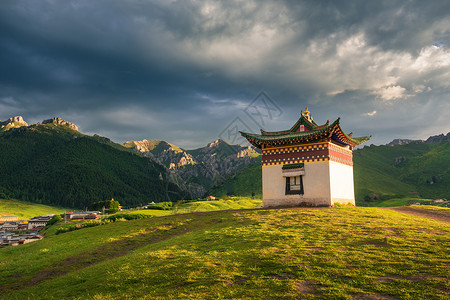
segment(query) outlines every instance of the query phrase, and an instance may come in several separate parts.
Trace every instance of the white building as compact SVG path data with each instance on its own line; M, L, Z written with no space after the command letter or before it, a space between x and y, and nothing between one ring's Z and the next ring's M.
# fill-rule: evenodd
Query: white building
M45 227L50 220L51 220L54 215L53 213L52 215L48 215L36 217L33 218L28 221L28 229L38 228Z
M352 138L352 133L345 135L339 124L339 118L330 125L328 120L323 126L315 123L307 108L291 129L274 132L267 132L261 129L261 134L241 133L251 144L262 150L263 207L284 206L332 206L336 203L345 204L355 204L354 191L352 149L366 141L371 137Z

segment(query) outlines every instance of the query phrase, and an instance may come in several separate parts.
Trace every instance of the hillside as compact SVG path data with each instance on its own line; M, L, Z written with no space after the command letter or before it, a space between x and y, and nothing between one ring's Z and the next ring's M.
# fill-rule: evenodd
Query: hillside
M257 198L262 199L262 178L261 157L255 162L249 165L236 174L229 177L223 182L209 190L207 193L218 197L223 197L227 195L236 195L249 197L253 195Z
M425 141L412 141L400 140L394 141L388 145L366 147L354 151L354 170L355 194L357 205L378 205L387 200L397 198L411 199L426 198L432 199L441 198L450 199L450 144L448 140L449 136L440 135L435 137L431 137ZM210 190L209 194L221 196L231 194L242 196L250 196L255 189L257 195L262 195L261 176L261 166L259 161L254 163ZM400 203L408 203L407 199Z
M40 216L48 214L61 214L68 210L62 208L40 204L16 200L12 200L0 199L0 216L17 216L21 220L27 220L31 218L36 216Z
M446 243L450 235L450 225L444 222L413 216L379 208L336 208L320 209L243 210L187 214L115 223L49 236L40 241L22 246L0 249L0 299L40 299L63 298L95 299L311 299L446 299L449 287L448 248Z
M185 150L165 141L128 141L122 145L131 149L164 165L169 168L174 176L180 179L179 184L190 194L192 198L203 197L208 189L222 182L230 176L232 176L251 163L258 160L260 154L251 147L245 147L237 145L231 145L220 139L208 144L207 146L191 150Z
M124 206L140 204L147 201L166 201L166 188L173 199L180 199L183 195L179 188L173 184L168 184L159 178L159 174L166 174L166 170L163 166L137 154L130 150L99 136L87 136L76 131L76 126L59 118L54 118L38 124L5 131L0 134L0 198L9 198L44 204L75 208L84 208L93 202L114 198Z
M378 198L385 199L400 197L419 197L435 199L438 198L450 198L450 143L443 141L434 143L425 143L419 142L393 146L372 146L361 149L354 152L355 193L358 200L365 200L370 202L371 198L379 196Z

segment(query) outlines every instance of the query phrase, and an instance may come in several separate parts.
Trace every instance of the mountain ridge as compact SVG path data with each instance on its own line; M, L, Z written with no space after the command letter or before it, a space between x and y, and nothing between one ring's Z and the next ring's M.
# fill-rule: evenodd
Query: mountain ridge
M436 143L446 141L450 142L450 132L446 134L447 135L442 134L431 136L424 140L400 139L402 138L392 140L392 141L386 144L388 146L401 145L413 143Z
M33 126L37 126L45 124L65 125L74 131L78 131L78 127L73 123L65 120L59 117L55 117L48 119L43 120L42 122L37 122L39 123L29 125L27 122L25 122L22 116L16 116L10 118L4 122L0 121L0 132L8 131L9 130L15 128L29 127Z
M203 197L209 188L222 182L229 176L233 175L243 168L252 163L259 155L257 151L251 147L245 147L237 145L231 145L221 139L219 139L207 144L206 146L190 150L185 150L169 142L156 140L128 141L123 144L123 146L131 149L162 164L168 168L174 176L182 180L184 183L183 188L194 198L199 197Z

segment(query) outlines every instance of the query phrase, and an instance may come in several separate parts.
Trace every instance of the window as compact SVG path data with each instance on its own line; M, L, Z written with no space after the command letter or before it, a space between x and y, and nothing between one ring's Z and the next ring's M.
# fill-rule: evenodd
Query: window
M286 195L295 194L304 194L302 176L296 176L292 177L286 177Z

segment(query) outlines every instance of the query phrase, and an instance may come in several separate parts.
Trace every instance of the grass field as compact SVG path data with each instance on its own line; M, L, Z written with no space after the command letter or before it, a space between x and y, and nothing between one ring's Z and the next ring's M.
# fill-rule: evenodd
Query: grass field
M419 207L415 205L413 205L410 207L424 209L428 210L439 211L450 213L450 208L446 207L432 206L421 206Z
M377 207L389 207L406 206L411 204L409 203L419 203L424 204L433 199L425 199L409 197L403 197L401 198L394 198L386 200L379 200L372 203L370 202L361 202L357 204L358 206Z
M170 210L158 210L146 209L142 209L140 210L136 210L130 211L128 210L120 212L118 213L135 214L140 214L158 217L159 216L166 216L172 214L172 211Z
M0 199L0 216L16 216L20 218L18 219L23 219L27 220L33 217L48 214L61 214L68 210L61 208L45 205L39 204L22 201L16 200L10 200Z
M187 213L196 212L215 211L219 210L242 209L249 209L258 208L262 207L262 199L253 199L249 197L227 197L223 199L204 201L197 201L185 203L175 208L174 213Z
M129 211L124 211L127 213L136 214L142 214L154 216L163 216L173 214L177 214L197 212L215 211L219 210L242 209L247 209L258 208L262 207L262 199L253 199L249 197L227 197L224 199L213 200L203 201L195 201L189 202L174 206L173 210L160 210L148 209Z
M450 223L407 215L386 209L353 207L347 208L254 210L208 212L175 215L108 224L48 237L41 241L21 246L0 249L0 299L42 299L61 298L96 299L285 299L393 299L448 299L449 283L449 258Z

